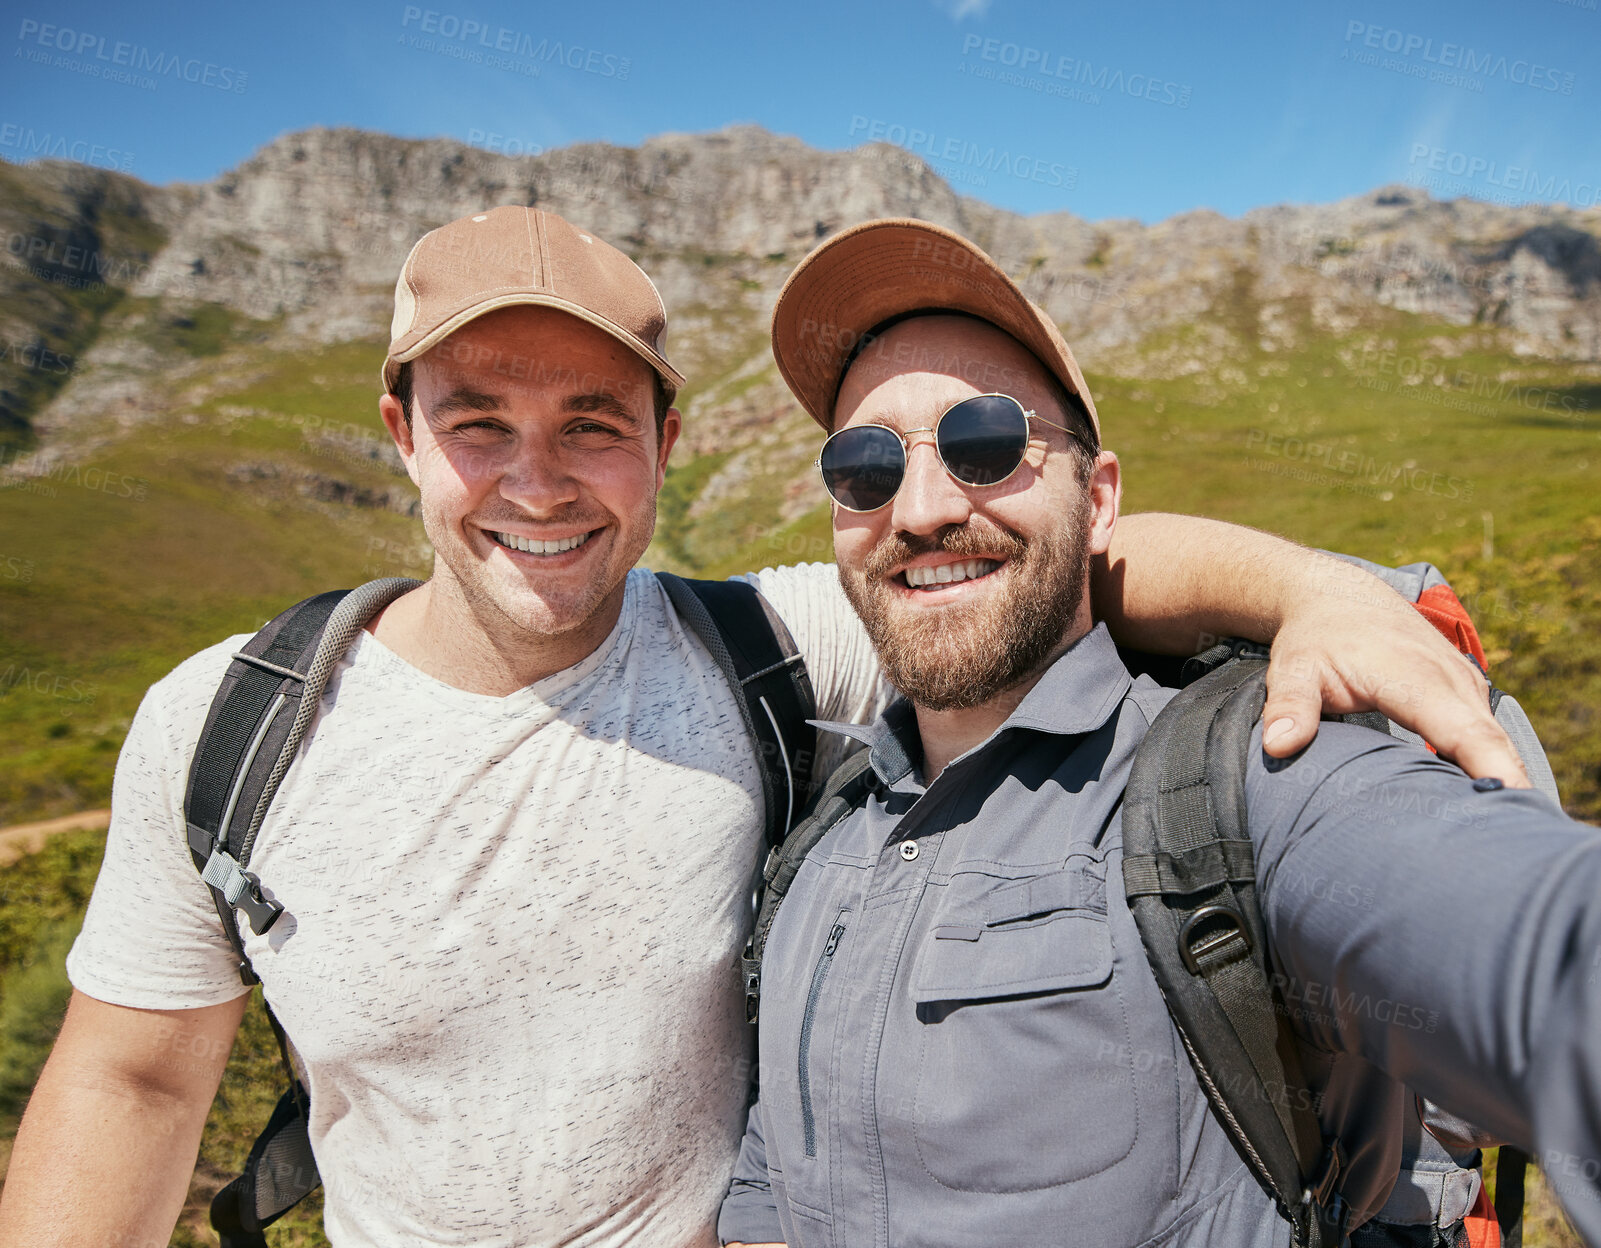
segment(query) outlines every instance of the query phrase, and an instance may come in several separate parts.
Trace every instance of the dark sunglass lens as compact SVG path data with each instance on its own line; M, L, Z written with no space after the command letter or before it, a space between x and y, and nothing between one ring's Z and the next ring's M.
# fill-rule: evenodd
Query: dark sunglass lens
M819 461L825 486L833 498L843 506L854 511L871 511L883 506L893 498L904 477L905 461L903 444L894 433L881 426L861 426L841 431L825 444Z
M939 422L937 434L939 452L949 471L962 482L977 486L989 485L1003 480L1017 468L1027 447L1028 435L1027 417L1017 401L1006 396L986 395L964 400L950 408Z

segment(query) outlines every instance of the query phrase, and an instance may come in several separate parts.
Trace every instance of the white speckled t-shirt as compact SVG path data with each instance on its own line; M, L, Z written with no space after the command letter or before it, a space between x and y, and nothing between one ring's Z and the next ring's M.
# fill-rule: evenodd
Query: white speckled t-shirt
M311 1137L326 1191L326 1232L338 1248L421 1244L707 1247L743 1130L751 1040L737 971L762 837L760 776L733 693L648 571L633 571L613 634L583 662L504 698L474 694L431 679L363 632L330 682L317 719L262 828L249 866L287 911L265 938L243 927L250 959L303 1064L312 1106ZM148 692L119 759L105 864L67 969L75 988L100 1000L138 1008L196 1008L226 1002L242 993L231 953L185 844L182 801L190 756L220 678L241 637L191 657ZM790 628L811 670L822 718L870 720L886 694L869 644L827 564L764 571L756 581Z

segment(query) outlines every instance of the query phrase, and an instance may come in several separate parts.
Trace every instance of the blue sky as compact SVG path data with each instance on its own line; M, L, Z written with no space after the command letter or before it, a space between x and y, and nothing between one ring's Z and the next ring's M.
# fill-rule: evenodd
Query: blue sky
M165 4L140 13L125 4L8 2L0 33L0 156L16 162L49 152L128 170L151 182L208 180L282 133L313 125L350 125L414 137L448 136L508 151L548 149L587 139L633 144L653 134L753 122L831 150L877 137L914 147L964 192L1014 210L1153 220L1202 206L1234 215L1264 203L1329 201L1396 181L1429 186L1438 196L1601 204L1601 15L1596 0L1468 0L1462 4L1357 0L1196 5L1192 3L1026 4L1016 0L905 0L789 6L755 3L533 5L496 0L395 3Z

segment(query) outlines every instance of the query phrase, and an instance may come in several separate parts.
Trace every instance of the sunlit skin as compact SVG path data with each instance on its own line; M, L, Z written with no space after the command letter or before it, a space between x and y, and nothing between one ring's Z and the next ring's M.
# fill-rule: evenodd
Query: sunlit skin
M670 411L657 437L650 366L614 338L574 316L554 309L524 306L498 310L474 320L415 362L411 428L393 395L380 399L380 412L420 493L425 531L435 550L434 574L424 586L395 602L372 627L378 639L428 674L471 691L503 695L581 661L604 641L619 618L627 574L644 552L654 531L656 498L681 421L677 410ZM582 545L561 554L535 554L509 548L494 538L496 532L548 542L588 534Z
M929 427L950 404L994 388L984 384L1000 368L1009 380L1005 391L1055 424L1070 425L1037 359L1007 334L967 317L922 317L894 326L850 368L836 404L834 429L876 422L901 432ZM999 528L1029 543L1065 521L1080 494L1067 434L1031 419L1029 450L1017 471L1002 483L984 487L965 486L944 470L930 433L913 434L904 481L892 502L876 511L860 514L833 507L835 556L845 576L863 578L876 550L895 534L928 539L947 527ZM1093 625L1087 592L1057 647L1027 678L979 707L944 711L916 708L925 752L924 780L931 780L952 758L999 726L1059 654ZM952 556L931 553L892 563L878 580L889 596L890 620L897 627L915 621L917 613L943 611L1003 596L1014 570L999 547L987 554L1002 564L986 576L930 589L912 589L901 579L907 567L949 563ZM1102 451L1090 480L1087 545L1092 557L1106 553L1118 515L1121 473L1114 453Z

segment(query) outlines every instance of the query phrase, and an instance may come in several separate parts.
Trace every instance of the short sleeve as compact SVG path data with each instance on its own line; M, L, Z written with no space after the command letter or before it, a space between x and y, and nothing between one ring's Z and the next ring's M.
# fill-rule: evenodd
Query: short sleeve
M106 1003L142 1009L189 1009L225 1003L248 991L238 976L235 959L205 885L201 881L187 847L182 803L189 762L208 708L232 653L249 638L239 636L192 657L146 692L116 765L106 852L81 931L67 958L67 973L75 989Z

